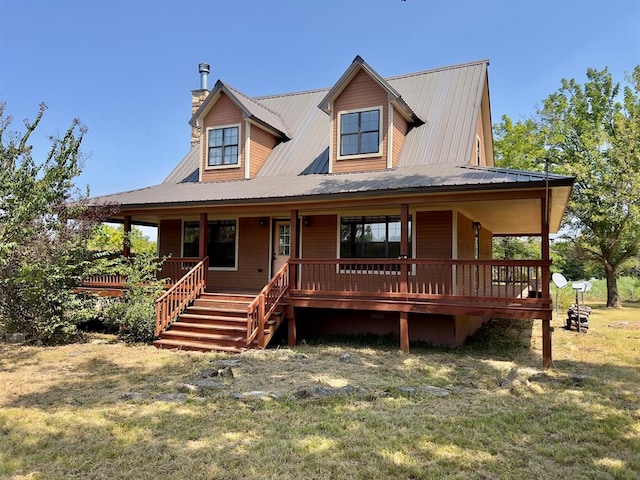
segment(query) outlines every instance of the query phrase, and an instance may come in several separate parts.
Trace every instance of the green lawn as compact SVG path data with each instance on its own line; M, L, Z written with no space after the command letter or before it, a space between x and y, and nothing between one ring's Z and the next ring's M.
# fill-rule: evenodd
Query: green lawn
M90 343L51 348L0 345L0 478L25 479L160 479L369 479L388 478L531 479L637 479L640 475L640 308L628 307L613 311L596 306L587 335L563 330L563 318L554 320L552 369L541 370L541 324L494 322L464 347L454 350L417 346L407 356L392 348L346 345L302 346L294 350L278 349L238 356L170 352L119 343ZM209 377L210 387L198 393L185 390L184 384L222 367L219 360L238 360L231 368L235 376Z

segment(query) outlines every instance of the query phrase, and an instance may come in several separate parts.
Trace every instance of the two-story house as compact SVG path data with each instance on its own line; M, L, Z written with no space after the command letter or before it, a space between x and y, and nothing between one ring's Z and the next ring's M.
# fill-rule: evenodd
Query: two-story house
M405 351L412 340L457 346L492 316L542 320L545 364L551 362L551 306L549 292L549 234L558 230L573 183L570 177L503 169L494 167L487 60L384 78L358 56L331 88L252 98L219 80L211 90L206 89L207 65L201 64L202 88L193 92L192 149L161 185L94 198L93 204L118 204L120 212L110 220L158 226L159 255L170 255L176 281L192 267L189 286L168 291L158 308L158 346L200 349L229 349L265 345L282 320L286 320L291 345L302 336L337 333L395 333ZM520 261L492 261L492 237L498 235L540 235L543 258Z

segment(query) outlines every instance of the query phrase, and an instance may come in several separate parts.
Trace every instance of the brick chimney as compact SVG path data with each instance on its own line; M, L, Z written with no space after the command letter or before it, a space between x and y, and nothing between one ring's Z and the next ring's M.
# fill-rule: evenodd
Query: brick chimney
M200 88L196 90L192 90L192 116L198 110L210 92L209 91L207 85L208 79L208 75L210 72L210 65L205 63L199 63L200 83ZM192 127L191 142L191 148L200 143L200 127Z

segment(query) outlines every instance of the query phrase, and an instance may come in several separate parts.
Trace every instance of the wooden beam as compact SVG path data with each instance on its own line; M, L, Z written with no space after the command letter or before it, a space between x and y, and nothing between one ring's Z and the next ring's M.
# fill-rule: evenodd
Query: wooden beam
M132 227L132 216L128 215L124 217L124 228L123 251L123 256L128 258L131 254L131 248L130 235Z
M400 312L400 347L403 352L408 353L409 351L409 342L408 319L408 312Z
M288 333L288 346L292 347L296 346L297 342L296 320L295 315L295 308L290 305L287 309Z
M401 231L400 254L401 258L405 259L408 258L409 252L409 205L405 203L401 205ZM408 264L404 263L401 266L401 271L400 292L405 294L408 290L408 272L409 268Z
M549 261L550 257L549 236L549 203L551 192L549 191L545 196L541 198L541 244L542 260ZM552 361L552 342L551 338L552 330L549 319L542 319L542 326L543 363L543 368L550 368ZM542 267L542 298L546 300L550 298L550 267L547 265Z
M208 256L208 215L206 212L200 214L200 219L199 228L200 232L199 241L199 254L200 260ZM204 272L205 288L205 292L208 284L208 276L209 274L208 265Z
M299 214L298 210L291 210L290 225L290 258L295 259L299 259ZM297 284L297 278L298 266L293 264L289 270L289 282L290 288L296 288Z
M208 213L200 213L199 232L200 230L199 239L199 257L202 259L208 255Z

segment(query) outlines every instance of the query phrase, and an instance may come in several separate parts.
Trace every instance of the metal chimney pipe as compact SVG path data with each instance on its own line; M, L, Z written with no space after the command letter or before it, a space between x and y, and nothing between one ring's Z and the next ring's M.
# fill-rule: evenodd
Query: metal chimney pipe
M210 65L205 63L200 63L199 66L200 79L201 81L200 85L200 89L205 90L209 89L208 88L207 84L208 82L208 75L210 72Z

